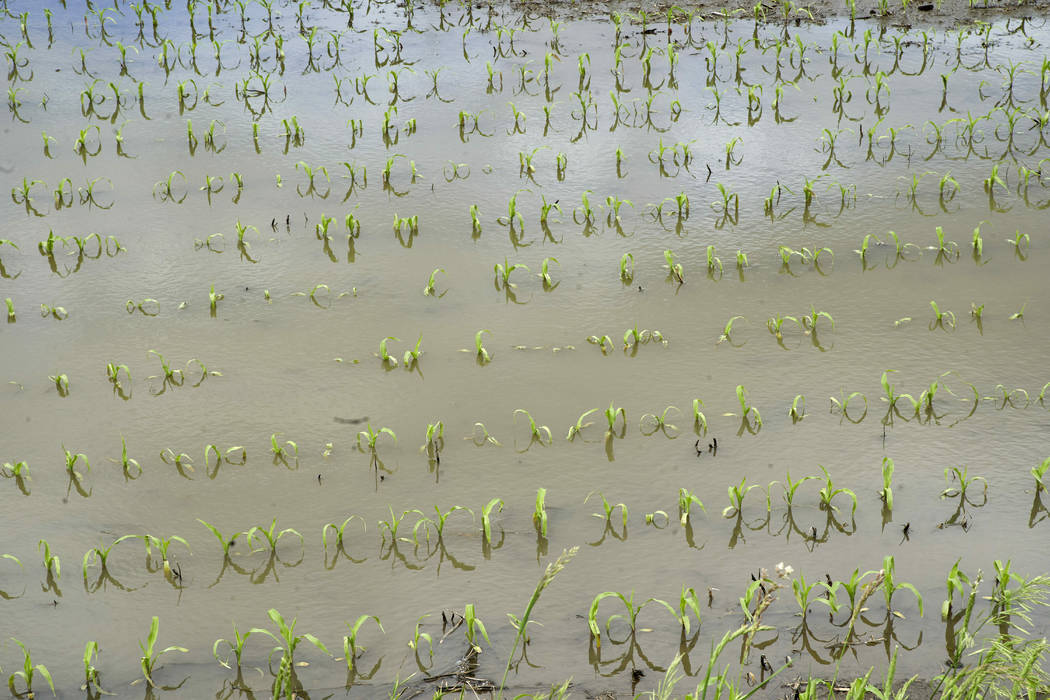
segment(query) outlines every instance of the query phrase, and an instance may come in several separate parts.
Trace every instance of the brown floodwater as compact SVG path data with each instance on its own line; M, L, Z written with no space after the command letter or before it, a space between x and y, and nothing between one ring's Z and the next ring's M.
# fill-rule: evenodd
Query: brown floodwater
M139 642L160 617L157 674L171 698L239 694L232 673L214 661L212 645L234 629L273 628L266 610L276 608L339 657L350 624L363 614L379 616L360 631L366 651L350 677L344 663L303 644L296 669L309 697L386 697L397 678L430 695L424 676L450 666L465 651L461 629L439 644L442 612L475 604L491 642L483 642L478 676L498 682L516 637L506 613L520 616L546 566L566 547L580 551L544 592L529 627L528 663L517 663L509 689L532 692L572 677L578 695L651 690L680 648L691 676L704 671L710 644L745 621L739 599L761 569L785 585L762 619L755 650L743 665L739 643L721 663L760 674L760 653L775 664L790 654L796 665L780 677L862 675L898 648L899 676L930 678L946 668L945 575L957 560L967 574L994 578L993 560L1010 560L1016 573L1045 573L1049 497L1037 493L1030 470L1047 458L1046 75L1044 23L994 17L949 29L820 16L817 21L676 18L669 31L677 59L670 75L665 15L626 16L620 29L605 13L564 14L555 40L549 20L514 7L416 7L407 26L404 6L356 4L352 30L346 15L317 3L304 11L317 42L308 52L294 2L274 9L275 33L284 39L282 64L261 3L247 8L244 34L236 5L212 16L221 65L200 2L194 18L198 41L192 65L188 11L177 3L157 14L159 38L170 40L167 71L147 13L141 42L132 7L99 14L50 3L8 9L0 34L13 47L21 40L20 13L28 11L29 45L7 58L8 86L17 89L2 128L1 173L10 203L0 210L0 296L14 302L13 322L0 323L0 461L28 462L31 479L0 481L4 631L33 649L63 697L79 696L84 644L97 640L103 688L121 698L151 693L139 679ZM788 582L775 577L782 561L809 582L880 569L892 554L898 578L923 593L925 615L902 589L887 612L881 591L859 620L858 642L835 667L849 612L812 604L804 626ZM621 619L597 655L586 620L592 600L604 590L678 603L683 587L695 589L702 609L699 636L682 643L680 625L664 608L646 605L632 643ZM115 547L100 580L97 564L83 572L84 553L125 535L173 536L170 581L139 538ZM252 551L242 535L226 560L206 521L227 535L272 523L283 536L274 555ZM780 485L790 476L823 475L857 496L854 513L849 494L835 496L836 511L820 508L818 481L806 482L789 510ZM271 644L253 635L244 656L243 682L265 696ZM420 514L409 512L395 539L377 524L414 508L429 516L459 504L439 540L416 529ZM882 400L886 369L896 391L917 397L937 380L932 412ZM814 333L788 320L779 343L765 323L772 316L822 312ZM943 493L947 468L978 476L964 500ZM356 514L340 551L322 548L322 528ZM757 483L738 516L722 517L728 486ZM62 562L58 586L48 587L38 541L46 540ZM57 237L97 233L80 256L73 240L57 241L50 257L37 250L52 230ZM895 461L893 512L884 512L880 465ZM537 489L545 488L549 533L540 539L532 519ZM419 447L439 419L445 432L439 463ZM436 650L414 657L408 642L420 619ZM679 524L678 490L687 488L705 504ZM742 423L735 387L743 385L762 425ZM244 449L245 463L209 461L206 446ZM625 330L657 330L665 340L624 348ZM486 546L481 511L495 497L504 501ZM358 430L387 427L373 454L357 448ZM91 461L80 482L64 471L66 449ZM605 528L600 495L628 508ZM124 478L120 439L140 465L138 478ZM0 667L20 668L20 649L0 645ZM510 288L494 283L494 265L527 265L510 273ZM625 411L611 438L603 412L611 403ZM570 443L565 434L585 410L593 423ZM693 399L700 399L709 426L703 435L693 421ZM394 230L394 218L418 216L418 233ZM184 375L173 384L162 373L157 352ZM813 263L778 248L826 250ZM474 337L482 328L490 362L478 361ZM406 369L402 357L422 337L419 362ZM282 121L295 117L303 137L286 138ZM163 456L184 453L193 459L181 472ZM360 221L360 235L348 244L345 216ZM633 279L621 280L620 259L633 255ZM676 217L675 195L688 194L688 216ZM682 284L667 270L666 251L681 265ZM805 418L793 421L792 401L805 396ZM954 314L936 326L930 301ZM223 190L207 195L206 176L222 177ZM79 190L96 177L94 206ZM982 255L973 254L973 230L980 226ZM543 199L559 204L541 225ZM377 357L382 339L398 366ZM1045 635L1048 617L1036 616L1032 630ZM603 600L603 621L623 609ZM23 177L31 186L31 209L21 197ZM112 384L106 363L126 366ZM530 442L528 410L542 438ZM547 257L552 286L537 276ZM508 227L508 200L522 218ZM477 205L481 232L473 230L470 208ZM289 455L277 461L272 433Z

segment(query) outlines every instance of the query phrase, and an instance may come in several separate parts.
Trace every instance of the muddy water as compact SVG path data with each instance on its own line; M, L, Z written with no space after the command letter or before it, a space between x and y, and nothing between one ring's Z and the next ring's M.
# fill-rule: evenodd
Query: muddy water
M155 614L162 620L160 642L190 649L164 656L157 678L178 698L229 692L233 675L211 658L215 639L268 622L274 607L341 656L345 622L377 614L386 632L364 626L363 680L304 644L299 678L312 695L375 696L420 669L405 644L417 626L440 639L440 612L474 603L490 634L478 675L499 680L515 634L503 614L520 614L546 564L571 545L581 551L542 595L527 657L510 683L525 690L574 676L580 691L624 694L649 689L680 647L680 627L663 609L648 606L638 619L637 647L607 641L595 657L585 618L594 595L609 590L676 602L683 586L697 590L704 621L686 657L689 674L702 670L709 644L743 620L738 599L759 569L786 562L810 581L880 568L886 554L925 597L925 617L905 590L893 598L900 620L873 597L840 674L862 673L901 645L900 674L934 675L947 655L939 611L946 573L957 558L971 575L1002 558L1027 575L1045 570L1045 515L1028 470L1044 459L1041 350L1046 345L1044 187L1032 174L1025 199L1017 164L1037 170L1047 135L1023 115L1007 137L1012 106L1039 114L1043 28L999 20L984 30L922 30L838 20L787 26L739 21L675 21L676 87L667 87L666 22L626 20L619 36L608 18L565 18L555 47L549 21L504 7L474 11L472 32L462 8L416 10L404 44L390 146L381 139L391 66L376 67L372 27L405 27L403 8L360 6L334 66L323 33L345 29L346 15L310 7L303 22L319 28L314 72L291 4L274 17L286 54L282 73L272 38L259 36L273 99L259 118L258 150L238 84L251 76L251 50L235 8L214 17L222 67L206 34L198 43L198 75L188 63L189 20L183 7L160 12L158 32L181 47L183 62L164 74L156 45L128 51L130 76L122 76L115 41L137 45L134 12L105 13L109 45L99 38L99 19L55 6L51 41L40 8L30 10L30 47L19 48L17 116L3 127L5 186L36 179L31 212L17 199L3 209L3 266L0 297L13 299L18 319L1 327L3 460L29 462L32 481L5 480L0 499L8 517L0 549L21 559L0 566L7 629L52 670L62 697L79 692L83 643L98 640L103 686L121 697L138 696L138 646ZM797 674L833 675L830 650L848 615L813 606L803 629L788 586L765 615L757 643L770 660L794 655ZM406 515L393 550L376 523L404 510L468 506L477 514L493 498L503 499L490 548L466 513L450 515L441 546L411 543L415 514ZM185 537L168 552L182 579L168 581L137 539L116 545L101 585L96 567L81 575L83 553L126 534ZM274 520L287 534L272 560L238 538L228 561L200 518L231 534ZM857 496L838 495L834 513L819 508L817 481L802 486L789 513L775 484L767 517L768 484L822 472ZM917 395L939 378L934 415L888 415L879 378L889 368L897 391ZM113 256L57 242L52 261L36 251L51 229L60 236L112 235L127 249ZM101 92L113 80L126 102L114 118L112 96L85 116L79 48ZM246 650L244 681L265 696L269 645L254 637ZM945 468L965 465L976 476L968 504L942 497ZM781 344L765 328L769 316L809 313L827 311L813 335L788 322ZM384 336L399 359L421 334L423 354L414 369L385 367L375 354ZM353 514L364 519L347 527L345 553L323 552L321 528ZM742 518L721 518L727 487L742 481L764 487L747 495ZM62 559L59 591L48 587L36 543L43 538ZM743 384L764 422L755 433L741 424L735 388ZM79 487L65 476L63 448L88 456L92 468ZM832 249L813 264L781 265L780 246ZM895 461L893 512L884 514L878 493L884 456ZM538 540L531 516L537 488L546 488L550 541ZM628 524L603 533L600 497L628 506ZM446 426L440 465L420 451L428 422ZM210 444L247 450L244 465L203 463ZM365 424L397 433L379 438L376 463L354 443ZM607 438L602 410L612 402L627 412L624 437ZM706 504L683 529L676 510L680 487ZM435 648L438 671L464 650L459 631ZM624 330L638 326L666 337L623 351ZM616 43L624 47L618 123L611 98ZM493 285L493 266L506 260L529 267L512 273L510 291ZM641 416L668 408L671 428L644 436ZM527 421L516 408L550 429L553 445L530 444ZM124 399L105 378L109 362L130 368ZM123 436L143 475L126 480L118 464ZM274 462L272 433L297 444L298 459ZM650 46L654 101L647 122L642 59ZM181 387L162 384L158 357L185 371ZM930 299L955 314L955 326L932 327ZM418 235L394 235L393 216L418 216ZM350 190L345 163L367 167L367 187ZM255 5L246 12L250 36L266 30L265 10ZM565 431L592 407L594 423L570 444ZM68 176L73 204L56 211L52 192ZM280 121L295 116L305 133L301 143L285 139ZM76 189L99 177L96 200L107 210L81 202ZM691 411L701 398L710 430L697 438ZM159 456L168 449L194 459L181 474ZM991 203L982 183L997 162L1002 180ZM480 328L492 361L479 367L472 343ZM92 149L101 153L81 159L72 146L82 128ZM664 250L683 266L684 285L668 277ZM626 252L634 256L634 279L621 282L618 265ZM828 399L860 392L844 418ZM155 317L125 307L148 297L159 302ZM673 202L659 203L685 192L690 215L678 221ZM349 248L343 219L353 212L361 235ZM788 414L796 394L806 398L806 416L796 423ZM622 200L620 231L608 218L610 194ZM533 178L522 177L519 154L535 150ZM939 180L948 172L960 188L941 202ZM1 31L13 45L20 31L16 9ZM855 255L867 233L892 244ZM944 125L940 145L932 127L969 114L990 119ZM481 421L500 446L468 439ZM726 218L718 183L740 198ZM515 192L520 225L500 223ZM536 275L545 257L556 286L548 291ZM395 46L380 32L378 61L391 60ZM225 189L207 198L205 176L222 176ZM762 202L779 182L784 187L769 217ZM38 314L40 304L65 308L64 321ZM972 230L981 225L983 256L971 256ZM69 395L60 396L48 375L68 375ZM540 227L542 197L561 206ZM431 271L440 266L434 297L421 294ZM606 354L586 338L608 334L614 347ZM202 96L180 108L176 84ZM579 207L586 192L596 213L588 226ZM938 257L935 226L955 245ZM762 104L748 122L748 83ZM125 158L115 154L114 131L123 124ZM162 182L175 170L173 199L164 202ZM4 668L19 662L9 643L0 652ZM1021 65L1010 95L1003 83L1012 64ZM708 275L709 244L725 267ZM367 102L352 85L371 72ZM333 216L327 246L314 227ZM204 142L211 120L217 120L215 151ZM910 245L898 259L888 230ZM584 53L591 60L581 88L577 65ZM985 304L982 323L971 320L970 303ZM481 232L471 232L472 204L480 209ZM236 222L252 226L238 251ZM837 135L833 159L820 139ZM210 314L210 286L224 296ZM756 650L742 670L759 671ZM187 119L199 143L188 150ZM45 158L41 130L54 138ZM1019 249L1005 240L1029 233Z

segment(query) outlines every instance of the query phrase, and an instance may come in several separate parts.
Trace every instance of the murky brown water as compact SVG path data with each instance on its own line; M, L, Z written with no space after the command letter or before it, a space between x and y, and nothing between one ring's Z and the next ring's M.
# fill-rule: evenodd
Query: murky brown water
M662 608L646 607L635 646L607 642L595 657L585 617L595 594L609 590L677 602L682 586L694 588L705 607L686 671L701 671L711 641L743 621L739 600L754 573L784 561L811 581L879 568L886 554L926 598L923 618L906 590L894 597L898 620L874 597L839 675L862 673L902 645L898 674L935 675L945 659L944 576L957 559L970 574L1007 558L1025 575L1045 571L1046 508L1028 471L1045 458L1046 409L1035 400L1047 380L1045 189L1038 173L1029 176L1026 202L1018 164L1037 171L1046 150L1041 65L1047 34L1042 24L995 21L986 30L922 30L836 20L799 26L696 19L670 27L678 58L670 89L665 19L626 20L620 33L606 17L562 21L555 47L549 21L505 7L473 10L474 29L461 7L417 8L397 67L391 38L373 26L405 28L404 8L359 6L349 33L345 14L310 6L303 23L319 28L313 71L292 3L273 15L287 55L281 70L271 36L258 38L274 98L259 118L258 150L239 85L258 88L251 37L267 29L263 6L249 6L245 41L234 5L213 18L223 63L218 72L203 4L196 7L198 72L188 62L190 32L185 7L160 11L159 29L187 63L163 71L147 13L143 44L130 6L103 13L108 41L100 40L98 16L52 4L52 40L40 5L11 8L0 29L9 46L20 41L19 13L29 11L29 38L8 81L21 104L3 127L3 182L17 191L0 215L2 228L0 298L12 298L18 319L0 328L2 460L29 462L31 481L4 480L0 503L8 515L0 547L24 564L0 563L6 630L52 670L61 698L79 694L84 642L98 640L103 687L123 698L140 694L137 645L158 615L161 644L189 648L163 657L157 676L174 697L228 696L233 675L211 658L214 640L268 622L274 607L341 656L345 622L377 614L386 631L363 627L365 679L347 678L346 665L301 645L299 677L311 695L384 696L397 678L424 676L406 645L417 623L439 639L441 611L474 603L490 634L478 674L498 681L515 635L504 613L520 614L548 561L575 544L581 551L543 594L515 690L575 677L580 692L649 690L680 647L679 625ZM755 640L770 660L794 654L797 674L834 675L831 644L847 619L810 605L807 648L789 587L761 620L777 628ZM742 518L721 518L727 487L822 473L857 493L856 514L820 510L814 482L802 487L789 514L775 485L768 519L762 495L748 494ZM377 522L403 510L482 506L501 497L491 548L468 514L450 516L441 547L382 538ZM117 545L101 585L97 567L82 575L83 554L124 534L184 537L168 552L182 579L169 582L138 540ZM886 423L879 377L888 368L898 392L919 393L946 372L932 415ZM199 518L230 534L273 520L303 536L282 538L274 560L236 541L228 561ZM52 261L36 251L51 229L60 236L113 235L126 250L112 256L57 243ZM945 468L963 465L988 481L987 498L941 499ZM787 323L782 345L764 327L774 314L804 315L812 307L835 317L812 336ZM243 679L261 695L269 694L268 644L251 639ZM392 428L377 444L382 470L354 446L358 429L336 417ZM375 355L384 336L399 359L421 334L423 354L414 370L385 367ZM347 527L345 555L321 549L321 529L352 514L365 520ZM719 452L697 454L691 410L700 397ZM598 492L630 509L627 529L603 533ZM744 385L764 420L756 435L741 429L735 386ZM641 434L640 418L672 405L683 411L668 433ZM894 510L884 522L879 493L882 457L894 459ZM854 254L867 233L889 242L889 229L914 245L897 261L891 246ZM832 249L819 264L781 264L780 246ZM381 137L391 67L401 76L389 148ZM684 530L676 519L679 488L693 491L706 506ZM63 563L57 590L47 587L37 540L46 540ZM88 456L92 468L78 489L65 475L63 448ZM531 516L537 488L546 488L550 541L539 541ZM246 449L246 464L204 465L209 444ZM611 401L626 410L626 435L607 441L602 411ZM428 422L446 426L439 466L420 451ZM105 101L85 116L80 49ZM152 349L186 374L184 384L162 391ZM179 107L177 83L191 79L216 102ZM668 339L622 351L624 330L638 325ZM464 649L460 631L436 648L433 670L451 663ZM298 460L275 464L269 442L274 432L298 445ZM511 274L512 291L493 287L493 266L506 260L530 267ZM614 118L614 47L624 46L620 122ZM518 408L551 430L554 445L529 444L528 423ZM123 436L143 475L126 481L118 464ZM110 362L130 369L124 401L105 376ZM930 299L956 315L956 327L931 329ZM656 218L653 204L685 192L690 215L678 222L672 200ZM565 431L591 407L596 422L570 444ZM344 163L367 167L367 187L350 190ZM394 235L394 216L418 216L418 235ZM77 189L93 178L103 207L81 204ZM167 449L194 459L182 475L158 456ZM500 222L514 193L523 221L514 231ZM828 406L844 393L863 392L850 406L848 421ZM52 192L68 176L72 205L56 210ZM941 206L938 181L950 172L959 191ZM480 328L492 361L479 367L472 342ZM982 183L997 162L1001 179L991 205ZM362 227L350 253L343 219L351 212ZM609 195L622 199L620 232L607 220ZM806 417L796 424L788 414L796 394L806 396ZM284 138L281 121L296 116L303 142ZM125 308L148 297L160 305L155 317ZM668 248L683 268L679 286L664 267ZM34 181L32 213L17 193L24 177ZM501 446L468 440L480 421ZM0 666L17 668L19 649L0 647ZM786 188L767 217L762 202L778 182ZM86 127L87 148L101 153L81 159L72 144ZM548 291L536 274L548 256L555 287ZM724 217L718 183L740 198ZM642 59L651 46L652 92L643 85ZM227 183L210 198L200 189L209 174ZM634 255L634 280L620 281L623 254ZM340 64L327 53L328 31L339 32ZM709 244L724 263L724 273L706 271ZM328 244L314 231L324 215L334 217ZM1003 407L997 386L1029 392ZM532 179L522 177L519 154L534 152ZM938 257L935 226L957 245ZM971 256L972 230L981 224L983 257ZM542 198L562 208L540 228ZM606 355L586 338L609 334L614 347ZM129 47L128 76L120 76L118 40ZM666 528L646 524L645 513L670 513ZM41 317L40 304L65 308L68 318ZM580 223L585 192L595 210L593 224ZM833 159L822 145L823 130L838 134ZM211 120L218 121L215 151L204 140ZM173 189L178 205L159 194L174 170ZM126 103L113 118L112 80ZM417 516L409 514L397 536L410 538ZM370 104L353 87L368 73ZM239 253L236 222L252 226ZM472 235L472 204L480 209L481 235ZM852 96L837 113L839 79ZM739 315L727 342L719 342L726 320ZM591 60L581 88L577 65L583 54ZM971 302L985 306L981 325L971 320ZM66 397L47 377L68 375ZM384 191L382 169L394 154L390 184ZM486 61L502 74L489 91ZM421 292L436 267L436 296ZM748 83L762 106L748 114ZM990 115L967 132L966 115ZM200 143L188 152L186 120ZM129 159L115 154L117 127ZM225 296L209 311L209 287Z

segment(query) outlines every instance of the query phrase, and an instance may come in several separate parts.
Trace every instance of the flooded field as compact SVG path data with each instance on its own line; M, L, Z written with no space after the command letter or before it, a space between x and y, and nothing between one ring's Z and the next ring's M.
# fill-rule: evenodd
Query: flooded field
M0 24L9 117L0 128L0 178L11 197L0 211L1 506L6 515L0 547L1 668L12 676L12 692L65 697L409 697L540 694L567 681L571 697L627 698L658 689L667 671L686 674L671 695L682 698L712 673L740 698L823 695L808 679L882 682L892 662L898 683L918 675L913 696L1006 682L973 674L1009 653L1038 655L1050 623L1045 606L1050 497L1047 238L1050 67L1045 4L944 8L911 3L811 6L789 2L738 8L367 3L355 1L5 2ZM1035 665L1013 690L1046 693L1046 678ZM1000 633L1030 639L1037 641L977 656Z

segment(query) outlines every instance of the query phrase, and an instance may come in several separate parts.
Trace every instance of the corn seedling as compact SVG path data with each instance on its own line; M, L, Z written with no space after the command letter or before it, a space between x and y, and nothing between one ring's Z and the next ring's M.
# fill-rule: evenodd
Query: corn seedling
M386 633L378 617L373 615L363 614L357 618L354 624L345 623L350 631L349 635L344 636L344 657L349 671L354 672L356 669L356 659L367 650L365 646L357 644L357 636L365 622L369 620L374 621L381 631Z
M809 315L801 317L802 325L808 333L815 332L818 320L822 317L827 319L831 324L833 331L835 327L835 322L831 315L825 311L817 311L811 304L811 311Z
M719 344L723 342L728 342L732 343L731 333L735 321L739 320L748 321L744 316L736 315L738 316L733 316L727 321L719 338L718 343Z
M912 404L913 410L917 410L919 406L919 402L909 394L897 394L894 386L888 381L888 374L897 370L885 370L882 375L881 382L885 395L881 400L889 402L889 411L895 410L897 402L902 399L906 399Z
M707 268L709 276L714 274L715 270L717 269L719 275L723 274L724 268L721 260L715 254L715 249L713 245L708 245L706 251L706 256Z
M632 253L628 252L621 257L620 264L620 279L625 284L630 284L634 278L634 257Z
M506 258L503 264L496 263L494 266L496 288L511 289L517 286L510 281L510 276L512 272L519 268L529 272L528 266L521 264L510 264Z
M758 427L762 427L762 420L761 415L757 408L749 405L747 390L741 385L737 385L736 390L736 394L741 407L741 419L745 422L750 422L752 418Z
M1050 470L1050 457L1031 469L1031 473L1036 481L1036 494L1041 490L1050 491L1050 478L1047 477L1048 470Z
M987 497L988 482L983 476L968 477L968 467L963 467L947 467L944 471L944 479L947 486L941 493L941 498L958 498L962 501L968 500L967 491L979 481L982 489L982 496ZM950 486L957 481L958 486Z
M691 492L684 488L680 488L678 495L678 510L680 523L685 526L689 523L692 505L697 505L700 509L706 513L706 509L700 499Z
M599 411L599 408L592 408L581 414L574 425L570 426L566 439L570 442L587 427L593 424L593 421L586 421L586 418L590 415Z
M836 511L839 509L832 502L835 497L841 494L848 496L851 500L851 516L855 514L857 503L857 498L853 491L845 487L839 488L835 488L831 478L825 467L819 465L824 475L824 485L819 492L820 504L820 509L825 510Z
M343 524L327 523L322 530L322 540L323 550L327 553L328 545L328 532L330 528L333 533L333 546L337 549L342 549L344 545L345 528L355 519L359 520L362 524L362 532L367 530L366 521L362 517L352 514L341 523Z
M677 281L679 285L684 283L683 269L681 264L675 262L675 258L673 252L670 250L665 250L664 255L666 263L664 267L669 270L669 279Z
M479 617L477 617L475 610L475 605L472 603L465 605L463 614L466 639L471 648L480 651L480 647L476 643L479 634L487 643L491 645L485 626Z
M751 490L763 488L758 484L753 484L746 487L746 477L741 480L740 485L730 485L728 488L728 493L730 505L723 509L722 516L726 518L742 515L743 505L743 500ZM771 507L769 492L767 490L766 500L768 513Z
M55 384L56 389L60 396L64 397L69 394L69 379L67 374L57 374L55 375L49 375L48 379Z
M491 331L486 329L481 329L475 335L475 356L480 364L486 364L491 361L491 357L488 351L484 347L482 343L482 336L486 333L491 333Z
M529 423L530 433L530 444L533 441L548 445L552 445L552 435L550 430L547 426L541 425L538 426L528 411L524 409L516 409L513 413L514 416L521 414L525 416Z
M63 447L63 451L65 455L65 469L71 480L81 483L86 474L90 472L91 468L87 456L82 453L73 453ZM76 470L77 463L83 463L85 471L82 473Z
M42 539L38 541L38 551L42 551L46 579L53 584L57 584L61 577L60 560L57 555L52 554L49 543Z
M778 314L767 319L767 328L780 342L783 338L783 332L782 328L785 321L789 321L793 322L801 328L803 327L801 322L796 317L788 315L782 316Z
M658 431L662 431L670 438L676 437L678 429L676 425L668 422L669 417L672 411L680 417L682 416L681 410L674 406L667 406L661 414L649 413L643 414L639 420L639 427L641 432L645 435L652 435ZM670 434L666 431L671 430Z
M374 454L377 448L377 441L381 435L386 434L390 436L396 445L397 439L396 434L390 428L382 427L376 432L368 422L365 430L358 433L356 439L356 444L359 451L363 452L367 451Z
M545 257L541 264L541 272L536 275L541 278L544 289L549 291L557 287L560 282L556 283L554 282L549 273L549 263L554 262L560 266L559 261L553 257Z
M799 393L794 399L788 414L794 424L802 420L805 416L805 397Z
M100 673L94 664L98 662L99 652L99 647L97 641L90 641L86 643L82 659L84 670L85 683L83 687L88 693L98 696L103 693L101 685Z
M1009 317L1009 320L1023 320L1024 316L1024 310L1026 306L1027 302L1024 302L1018 311L1013 314Z
M46 304L41 304L41 317L46 318L50 316L59 321L64 320L68 317L68 312L63 306L50 306Z
M223 639L217 639L213 645L213 656L219 664L228 669L235 669L240 673L244 649L247 642L252 633L250 630L242 635L238 630L236 624L234 624L234 636L233 640ZM219 649L221 645L226 645L227 651L226 656L220 656ZM231 657L235 664L231 666Z
M548 518L545 506L545 501L547 490L541 487L537 491L533 518L533 522L539 536L543 538L547 538L548 526Z
M52 691L57 697L51 675L45 665L41 664L34 665L31 658L30 650L19 640L11 638L21 649L23 654L23 669L12 673L8 679L8 686L13 696L35 698L33 688L34 675L38 674L43 677ZM16 679L21 679L24 689L21 693L16 691Z
M276 526L277 518L273 518L270 526L266 527L260 526L253 526L244 533L250 550L253 552L267 551L275 555L280 539L286 535L294 535L299 539L301 548L304 544L304 539L298 531L292 528L287 528L277 531ZM260 546L256 547L253 543L258 538Z
M397 358L389 353L387 349L387 345L388 341L393 341L400 342L399 338L389 336L384 338L380 341L379 348L379 352L378 356L384 366L391 367L396 367L398 363Z
M888 511L892 511L893 507L893 492L891 487L891 483L894 470L894 463L892 459L884 457L882 461L882 473L883 487L879 492L880 497Z
M422 622L430 614L425 614L419 618L414 629L413 638L407 642L410 649L412 649L417 659L421 645L421 641L425 641L428 645L427 649L429 658L432 663L433 655L433 649L434 645L433 638L429 633L421 630Z
M463 439L472 441L476 446L480 447L489 444L498 447L502 445L499 441L489 434L484 424L480 422L475 422L472 430L472 434L464 437Z
M954 313L948 309L942 312L936 302L931 299L930 305L934 313L934 318L930 325L931 330L938 327L955 329L956 325L956 318Z
M295 634L296 618L292 619L290 623L283 618L276 608L268 610L268 616L277 627L277 634L265 628L254 628L250 630L251 634L265 634L278 644L271 651L270 658L279 653L280 661L278 669L275 673L273 688L273 697L293 696L297 693L293 690L294 678L294 654L300 643L305 640L327 655L332 656L321 640L309 633Z
M153 678L154 669L161 656L167 653L177 651L183 653L188 653L188 649L178 646L169 646L160 651L156 651L156 644L159 633L159 620L158 616L153 616L151 622L150 629L145 641L140 641L139 645L142 652L140 664L144 677L150 687L156 687Z
M619 432L622 437L626 430L626 411L621 407L615 407L611 401L609 407L604 412L607 422L607 436L611 436L616 435L615 425L618 417L622 418L621 428Z
M482 508L481 513L483 543L487 546L491 546L492 542L492 523L491 519L494 510L498 513L502 511L504 504L503 500L499 498L493 498Z
M212 284L209 293L209 302L211 315L214 317L216 313L218 301L222 300L225 296L221 293L216 293L214 284Z
M627 613L613 615L606 619L605 630L607 636L610 631L610 625L617 620L623 620L629 627L633 636L637 630L637 617L648 603L658 603L667 608L676 619L679 617L672 607L664 601L654 598L650 598L635 606L633 591L627 596L615 591L606 591L596 595L590 606L587 620L591 635L596 647L600 650L601 642L601 630L598 624L598 612L600 604L604 599L614 598L620 601L625 607Z
M622 522L621 526L626 533L628 517L628 509L625 503L610 504L601 491L589 493L585 499L584 504L588 502L592 495L596 494L601 500L603 509L603 513L592 513L592 516L598 518L603 521L606 530L610 530L612 526L611 518L613 513L616 509L620 509Z
M914 585L906 582L895 582L895 563L892 555L888 555L884 557L882 572L883 576L883 589L886 602L887 612L902 617L904 617L892 609L892 598L895 592L901 589L905 589L911 592L915 596L917 603L920 616L923 616L923 599L921 595Z
M285 448L290 448L292 452L292 457L297 460L298 458L298 449L297 445L294 441L288 440L282 443L277 439L282 433L273 433L271 436L271 450L275 460L283 460L287 458L288 450Z
M443 296L444 292L439 295L436 292L435 286L436 282L436 276L439 272L444 274L445 270L442 268L437 268L432 271L428 279L427 285L424 287L423 292L424 296Z

